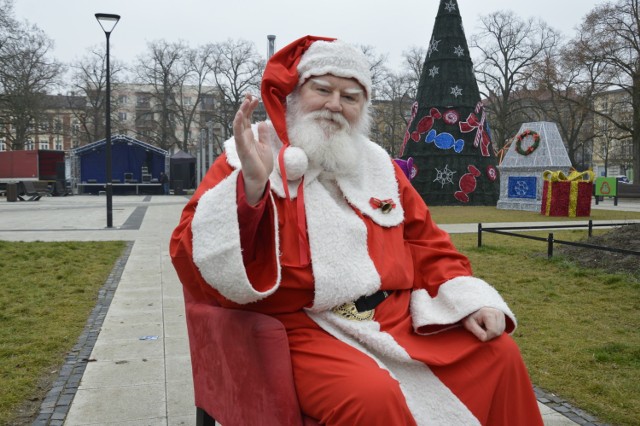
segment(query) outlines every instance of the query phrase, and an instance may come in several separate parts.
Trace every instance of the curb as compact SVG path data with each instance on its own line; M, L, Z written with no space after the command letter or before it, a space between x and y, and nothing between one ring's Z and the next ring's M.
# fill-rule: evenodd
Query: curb
M126 264L130 255L134 242L128 241L123 253L115 264L105 283L99 291L97 303L90 314L84 329L75 345L66 356L57 378L41 404L38 417L33 421L32 426L62 426L70 408L87 365L90 361L90 356L97 339Z

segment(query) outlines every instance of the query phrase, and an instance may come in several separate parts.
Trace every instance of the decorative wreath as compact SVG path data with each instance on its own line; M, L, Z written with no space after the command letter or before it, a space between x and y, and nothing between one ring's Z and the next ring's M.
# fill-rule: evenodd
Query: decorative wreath
M535 151L538 147L540 143L540 137L538 133L534 131L528 129L523 132L517 136L516 147L516 151L520 154L525 156L529 155ZM524 138L529 137L527 136L532 136L534 140L534 143L526 149L526 150L522 148L522 142Z

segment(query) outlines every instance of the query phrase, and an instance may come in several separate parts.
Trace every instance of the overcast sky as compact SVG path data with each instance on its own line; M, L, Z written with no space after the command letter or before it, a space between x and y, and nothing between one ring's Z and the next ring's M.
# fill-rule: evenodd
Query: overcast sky
M306 34L319 35L340 38L353 43L371 45L380 54L388 54L391 68L399 68L403 51L412 46L428 46L439 3L437 0L326 0L319 2L306 2L298 0L23 0L14 0L16 18L37 24L55 43L54 57L66 63L84 56L88 48L105 44L105 36L94 17L95 12L120 14L121 19L111 36L111 57L131 65L145 49L147 42L162 39L169 41L185 40L193 47L210 42L219 42L229 39L243 39L254 42L259 52L266 57L268 34L276 35L276 49ZM538 17L570 37L586 13L605 0L458 0L467 36L477 32L478 17L500 10L510 9L523 18Z

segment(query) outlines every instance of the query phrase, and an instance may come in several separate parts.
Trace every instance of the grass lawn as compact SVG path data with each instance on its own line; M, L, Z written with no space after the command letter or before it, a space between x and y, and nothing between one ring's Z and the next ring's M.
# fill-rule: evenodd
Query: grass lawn
M429 208L434 219L439 224L472 223L513 222L531 222L572 221L585 222L590 219L597 220L621 220L640 219L640 212L634 212L615 210L609 210L591 209L591 217L578 217L574 218L562 217L551 217L542 215L538 212L507 210L498 209L494 207L468 206L437 206ZM611 209L616 209L612 205Z
M476 275L490 282L498 289L518 318L519 326L514 335L520 347L534 384L567 400L572 404L598 417L603 423L619 425L640 425L640 330L638 323L640 308L640 269L633 275L615 275L577 267L559 255L548 261L546 254L546 243L519 238L492 234L483 234L483 248L477 248L476 234L454 234L452 238L457 247L470 258ZM586 230L554 232L556 239L573 240L586 238ZM529 234L546 237L546 231ZM596 233L607 232L599 229Z
M65 354L73 347L82 331L89 315L96 303L98 291L103 285L125 246L125 242L12 242L0 241L0 424L8 424L24 401L44 396L48 390L39 385L59 369L63 362Z

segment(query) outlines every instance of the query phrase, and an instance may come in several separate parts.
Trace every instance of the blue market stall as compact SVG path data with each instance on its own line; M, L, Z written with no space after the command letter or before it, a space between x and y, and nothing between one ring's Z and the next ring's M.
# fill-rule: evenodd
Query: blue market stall
M169 152L157 147L124 135L113 135L111 139L112 165L112 181L114 194L162 194L162 187L159 181L161 172L167 173L169 164ZM71 161L73 182L78 193L88 193L97 194L104 189L106 181L106 159L105 154L106 140L103 139L75 149L71 150Z

